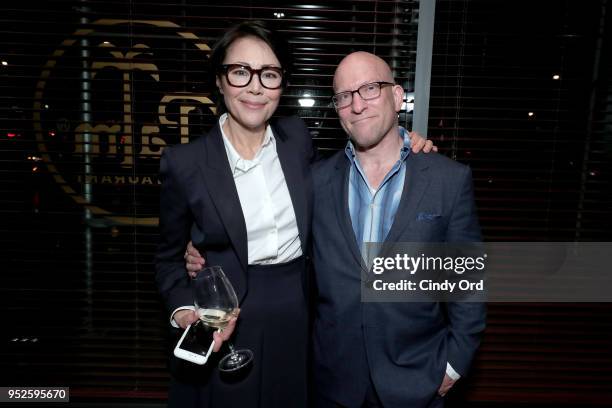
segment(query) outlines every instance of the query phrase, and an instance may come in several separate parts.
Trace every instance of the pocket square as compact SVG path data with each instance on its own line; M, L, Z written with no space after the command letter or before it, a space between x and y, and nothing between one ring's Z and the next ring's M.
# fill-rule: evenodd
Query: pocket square
M420 212L420 213L417 214L417 221L431 221L441 217L441 215L440 214L436 214Z

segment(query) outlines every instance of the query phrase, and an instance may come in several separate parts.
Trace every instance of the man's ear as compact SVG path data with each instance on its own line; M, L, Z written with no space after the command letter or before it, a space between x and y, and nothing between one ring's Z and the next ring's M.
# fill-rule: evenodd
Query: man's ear
M394 85L393 88L394 105L395 109L396 112L400 112L402 104L403 104L404 100L404 95L405 93L403 88L399 85Z

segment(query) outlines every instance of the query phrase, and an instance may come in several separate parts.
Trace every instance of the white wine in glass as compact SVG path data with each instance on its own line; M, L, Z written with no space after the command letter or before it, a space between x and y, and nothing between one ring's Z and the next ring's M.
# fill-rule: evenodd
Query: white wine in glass
M212 266L201 269L192 280L194 303L195 308L202 323L208 326L221 329L227 326L231 317L235 314L238 307L238 299L231 283L224 273L220 266ZM252 351L247 349L235 350L231 342L228 341L228 346L231 352L219 361L219 370L223 372L234 372L248 365L253 359L253 355Z
M218 309L208 309L200 308L197 312L200 320L206 325L212 327L219 329L225 328L229 322L232 316L232 312L227 312L226 310Z

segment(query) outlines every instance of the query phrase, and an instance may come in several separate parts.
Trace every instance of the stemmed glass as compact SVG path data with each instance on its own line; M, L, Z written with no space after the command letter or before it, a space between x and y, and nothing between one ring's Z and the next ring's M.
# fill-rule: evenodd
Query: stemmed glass
M212 266L203 268L192 280L193 293L195 309L202 323L208 326L219 329L225 328L236 311L238 307L238 299L231 283L224 273L220 266ZM248 365L253 359L253 354L251 350L247 349L235 350L231 342L227 341L230 353L221 359L218 367L221 372L234 372Z

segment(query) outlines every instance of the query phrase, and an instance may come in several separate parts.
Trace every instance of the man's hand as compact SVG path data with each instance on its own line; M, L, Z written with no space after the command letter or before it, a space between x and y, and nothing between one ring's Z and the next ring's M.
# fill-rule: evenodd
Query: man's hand
M197 273L203 268L206 262L197 249L193 245L190 240L187 247L184 258L186 262L186 268L188 273L191 278L195 277Z
M457 381L450 378L446 373L443 380L443 381L440 387L439 386L438 394L443 397L445 396L455 383Z
M419 153L421 150L425 153L429 153L430 151L437 152L438 148L434 145L432 141L424 138L417 132L409 132L409 136L411 144L412 150L415 153Z

